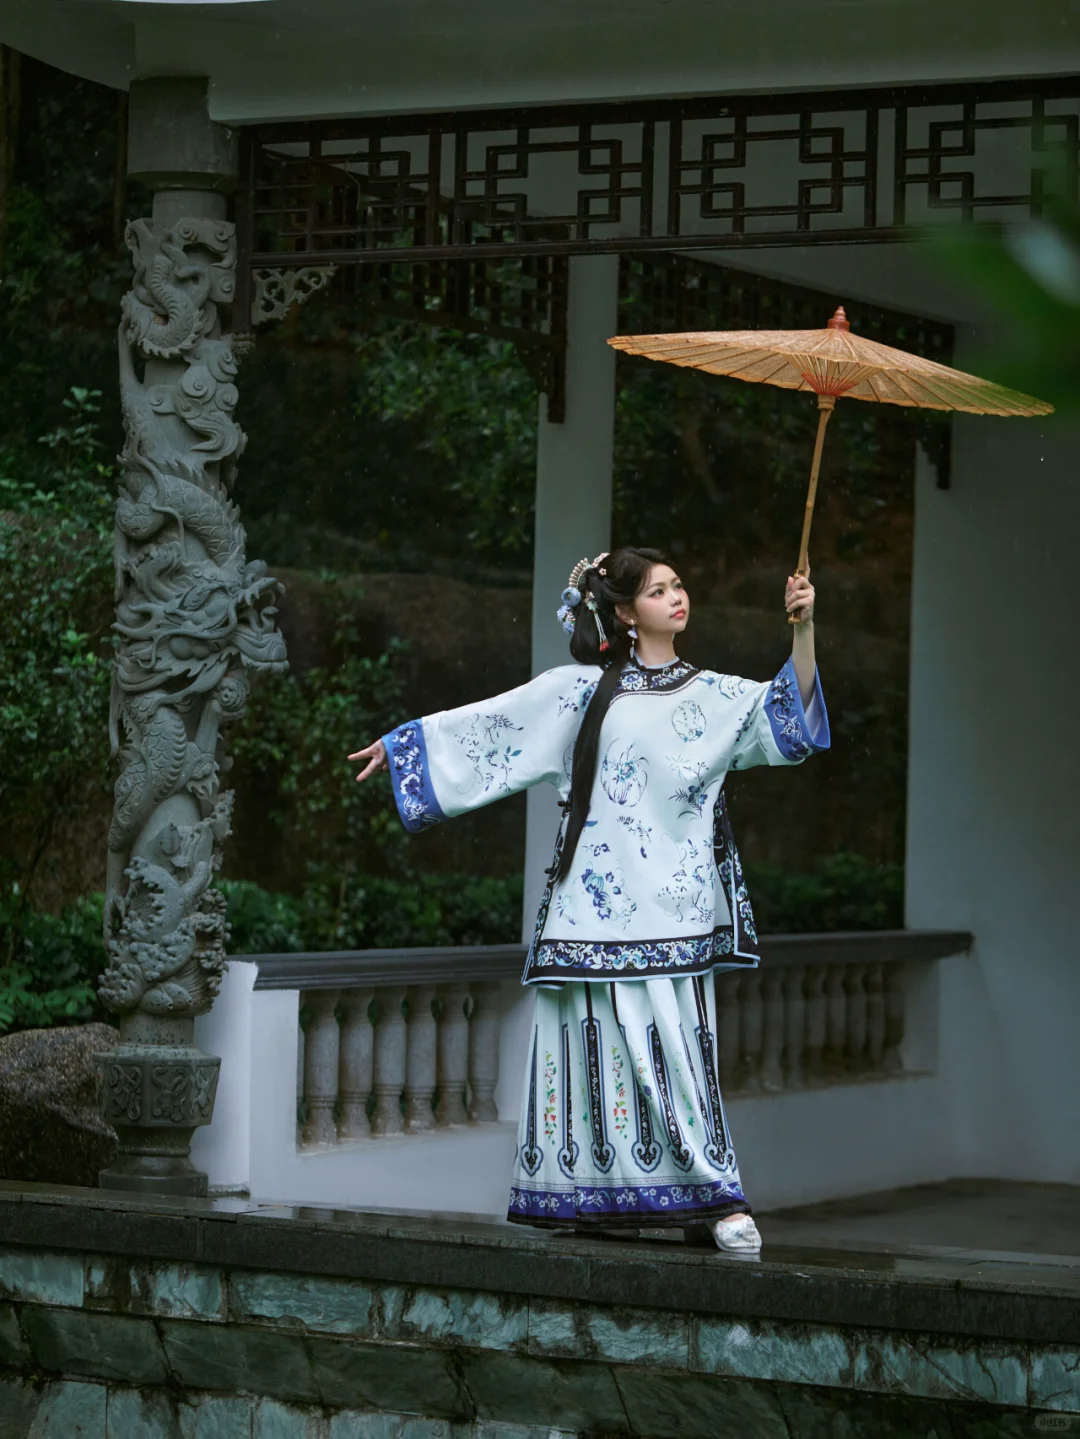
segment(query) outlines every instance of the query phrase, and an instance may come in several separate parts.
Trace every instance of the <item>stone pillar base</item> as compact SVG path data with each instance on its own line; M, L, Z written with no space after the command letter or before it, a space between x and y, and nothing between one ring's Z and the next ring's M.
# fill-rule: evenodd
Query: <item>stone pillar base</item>
M188 1158L193 1130L211 1121L221 1060L190 1045L146 1044L122 1044L117 1050L96 1056L104 1115L116 1128L120 1148L115 1162L98 1176L102 1189L205 1198L208 1186L207 1175L194 1167Z

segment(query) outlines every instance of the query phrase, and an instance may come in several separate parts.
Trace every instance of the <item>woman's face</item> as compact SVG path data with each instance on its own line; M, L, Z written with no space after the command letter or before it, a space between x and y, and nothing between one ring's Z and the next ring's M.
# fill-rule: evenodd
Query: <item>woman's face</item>
M617 611L624 622L630 619L636 626L640 634L661 637L681 634L686 627L689 615L689 598L677 573L665 563L651 566L645 585L638 595L632 606L619 606Z

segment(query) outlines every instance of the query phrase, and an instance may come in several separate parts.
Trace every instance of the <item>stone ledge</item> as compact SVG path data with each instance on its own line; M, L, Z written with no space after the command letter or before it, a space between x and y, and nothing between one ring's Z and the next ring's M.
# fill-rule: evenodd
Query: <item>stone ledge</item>
M744 1319L811 1323L1045 1344L1080 1345L1080 1269L1004 1263L956 1254L933 1258L774 1247L758 1261L661 1243L620 1244L561 1238L513 1226L351 1212L259 1207L243 1200L165 1200L81 1190L0 1183L0 1240L6 1247L59 1254L73 1250L102 1259L165 1260L191 1266L343 1278L377 1284L480 1292Z

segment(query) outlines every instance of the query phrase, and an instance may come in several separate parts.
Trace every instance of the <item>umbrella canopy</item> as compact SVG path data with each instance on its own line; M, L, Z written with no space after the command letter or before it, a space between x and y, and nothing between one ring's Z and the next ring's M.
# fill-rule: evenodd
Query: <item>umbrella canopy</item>
M614 337L608 344L625 352L734 378L825 395L923 408L1005 416L1027 416L1051 414L1053 406L986 380L853 334L842 306L825 328L815 330L704 332Z
M817 393L819 415L796 574L808 574L808 547L826 425L838 398L843 397L929 409L1006 416L1030 416L1051 414L1054 406L986 380L853 334L842 305L823 329L775 331L696 332L610 338L608 344L624 352L751 382Z

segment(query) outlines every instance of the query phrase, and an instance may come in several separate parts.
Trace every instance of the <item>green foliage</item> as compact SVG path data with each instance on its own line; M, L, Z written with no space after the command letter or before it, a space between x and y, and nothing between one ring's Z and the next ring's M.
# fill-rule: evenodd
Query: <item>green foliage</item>
M463 539L491 558L528 556L532 544L537 402L536 391L510 342L392 322L357 340L357 364L366 381L357 413L385 424L414 426L420 435L415 447L419 470L446 474L441 509L456 510L463 522Z
M403 879L363 876L342 890L338 884L311 884L300 897L272 894L247 881L223 881L221 887L227 895L231 953L260 953L474 944L511 943L519 939L521 923L522 877L477 877L457 875L430 875Z
M364 878L349 885L343 900L337 885L311 884L300 897L272 893L251 882L224 879L219 883L228 903L230 954L290 953L330 949L353 949L516 942L520 933L522 886L520 875L498 878L444 875L419 879ZM99 893L81 899L58 916L20 910L17 889L9 888L0 897L0 939L17 926L18 941L13 963L0 969L0 1032L107 1018L96 1002L96 983L105 962L101 935L103 895Z
M37 870L58 827L86 806L88 793L105 787L108 757L107 726L110 671L107 632L112 577L110 472L96 459L97 392L80 390L64 401L71 421L42 438L52 457L51 474L40 482L15 475L0 456L0 831L6 838L4 865L6 883L18 883L18 909L30 899ZM14 955L10 942L0 959Z
M103 1017L96 1000L96 981L105 963L102 939L102 895L81 898L57 917L25 908L18 886L8 886L0 895L0 943L13 952L10 964L0 967L0 1033L12 1030L82 1022Z
M1010 226L943 227L928 234L928 253L940 267L984 299L1001 322L993 350L976 357L975 366L993 378L1067 410L1080 406L1080 209L1060 201L1048 206L1041 217Z
M746 865L746 877L760 933L821 933L854 930L898 929L903 927L904 869L898 863L875 865L859 855L844 851L820 859L810 873L793 873L773 864Z
M532 556L537 394L510 342L368 313L321 298L288 325L263 336L243 372L243 419L251 437L242 468L240 494L253 551L267 555L274 563L310 569L329 564L341 569L459 572L465 545L473 566L528 567ZM246 489L244 475L259 479Z
M0 405L4 447L14 453L21 476L37 474L38 438L74 385L97 385L105 394L106 453L114 452L119 442L115 339L120 297L129 282L130 264L118 221L125 208L117 161L119 95L108 87L81 80L23 56L22 61L22 101L11 185L7 193L4 269L0 279L0 343L5 362L0 367ZM140 187L131 187L128 213L140 213L147 201Z
M345 759L366 736L376 737L390 729L403 704L398 662L403 645L393 639L385 652L372 656L359 652L360 642L348 608L360 591L355 581L334 577L330 597L339 617L332 634L338 663L262 677L255 700L230 746L237 768L233 782L271 795L267 818L278 834L303 848L311 881L334 885L343 897L360 867L404 860L405 836L381 786L356 784L356 768Z

